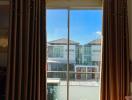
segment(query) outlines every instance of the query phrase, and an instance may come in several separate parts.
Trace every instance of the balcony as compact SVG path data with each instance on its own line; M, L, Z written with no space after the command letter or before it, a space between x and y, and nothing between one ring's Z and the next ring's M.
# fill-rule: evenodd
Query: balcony
M88 77L84 76L87 74L85 73L75 73L78 74L82 74L80 79L77 79L76 75L72 73L72 77L71 78L70 76L69 87L69 99L72 100L99 100L99 89L100 83L99 78L96 77L100 75L98 74L100 73L88 73L90 77L91 75L95 76L95 77L91 77L91 78L87 76ZM63 78L59 78L55 78L55 74L59 77L60 74L61 76L62 77L62 74L66 74L67 73L58 72L60 73L54 72L47 72L51 74L55 73L54 74L54 78L47 78L47 92L48 90L47 94L48 100L67 100L67 80ZM74 79L73 77L74 75L75 77Z

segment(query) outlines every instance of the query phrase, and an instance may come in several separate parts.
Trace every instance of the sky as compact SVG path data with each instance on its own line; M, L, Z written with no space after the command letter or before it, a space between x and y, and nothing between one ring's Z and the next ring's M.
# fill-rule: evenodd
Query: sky
M72 40L80 43L81 44L85 44L93 40L97 39L101 37L102 29L102 17L103 15L102 10L70 10L70 40ZM63 38L67 38L68 28L68 11L66 10L47 10L46 20L47 28L46 26L47 34L47 41L57 40L58 39Z

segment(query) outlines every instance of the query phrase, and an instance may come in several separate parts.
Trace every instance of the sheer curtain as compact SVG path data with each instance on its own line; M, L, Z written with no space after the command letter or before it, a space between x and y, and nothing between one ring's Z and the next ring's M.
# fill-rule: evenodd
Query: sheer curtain
M45 74L46 68L46 46L45 17L45 0L10 0L10 30L9 35L10 33L9 40L9 45L8 54L9 52L8 61L7 81L6 94L6 100L45 100L46 94L46 87L45 80L46 72Z
M129 46L128 27L127 4L127 0L104 0L104 8L103 27L103 54L102 71L101 90L101 94L100 96L101 100L125 100L125 96L130 94L130 81L129 57Z

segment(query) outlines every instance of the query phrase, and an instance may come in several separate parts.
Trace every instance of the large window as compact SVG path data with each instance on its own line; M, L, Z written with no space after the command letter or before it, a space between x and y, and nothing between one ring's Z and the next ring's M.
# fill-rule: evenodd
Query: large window
M47 94L48 100L99 100L99 95L100 77L100 73L101 53L101 42L102 38L101 34L102 30L102 10L97 9L93 10L86 10L58 9L47 9L47 55L48 53L47 62ZM79 91L79 96L78 94Z

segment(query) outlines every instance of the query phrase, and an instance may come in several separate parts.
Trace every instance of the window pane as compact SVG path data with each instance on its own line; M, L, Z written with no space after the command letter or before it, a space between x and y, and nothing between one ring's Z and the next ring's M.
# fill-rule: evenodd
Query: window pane
M51 10L47 9L47 18L46 16L47 24L47 42L48 40L47 47L47 55L48 53L47 62L47 94L48 100L64 100L67 98L63 98L67 96L67 86L66 82L67 64L67 29L67 18L68 18L67 14L67 10L61 9L63 10Z
M74 76L74 80L70 78L70 83L69 94L70 100L99 100L99 95L100 77L100 71L101 53L101 42L102 38L101 34L102 30L102 11L100 10L71 10L70 13L70 40L75 41L80 44L74 46L77 48L76 52L76 56L75 54L76 60L74 64L75 71L75 73L70 72L70 76L72 75ZM79 90L79 95L75 95L78 93Z
M67 87L69 87L69 96L70 100L99 100L100 73L101 51L101 44L102 36L101 38L102 18L102 11L100 10L70 10L70 28L69 26L70 32L69 49L68 51L67 45L68 41L67 39L68 35L68 14L67 10L47 10L47 41L48 39L47 48L47 80L48 100L67 100ZM67 86L67 64L68 64L69 70L69 80L70 84L71 85ZM67 55L69 50L69 53L69 65L68 62L68 58L67 60L68 55ZM75 95L79 92L77 91L82 92L78 95Z

